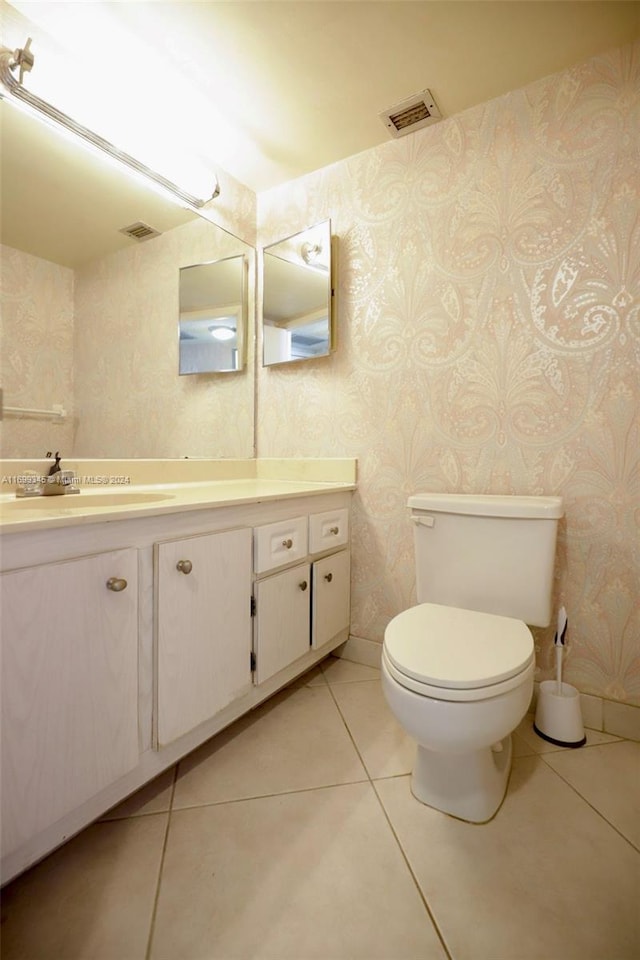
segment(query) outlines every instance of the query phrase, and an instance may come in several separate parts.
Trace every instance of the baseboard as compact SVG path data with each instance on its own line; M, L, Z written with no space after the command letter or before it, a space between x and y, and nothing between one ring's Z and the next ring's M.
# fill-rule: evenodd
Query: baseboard
M378 642L356 637L350 635L347 641L333 651L334 655L350 661L379 669L381 662L382 645Z

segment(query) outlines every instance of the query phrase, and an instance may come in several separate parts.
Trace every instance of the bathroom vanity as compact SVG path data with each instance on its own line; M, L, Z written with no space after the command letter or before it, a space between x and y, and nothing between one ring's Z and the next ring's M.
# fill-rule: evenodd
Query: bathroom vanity
M319 661L348 638L350 587L349 520L353 483L250 478L207 482L151 485L19 503L2 499L2 882L12 878L135 790Z

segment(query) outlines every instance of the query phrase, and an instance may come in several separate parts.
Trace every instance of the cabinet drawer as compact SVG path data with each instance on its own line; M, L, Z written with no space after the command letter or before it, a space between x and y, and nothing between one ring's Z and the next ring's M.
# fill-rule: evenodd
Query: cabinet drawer
M349 536L349 523L348 510L345 508L332 511L309 515L309 553L318 553L347 543Z
M254 572L259 573L271 570L303 558L307 555L307 520L305 516L295 518L258 527L254 529Z

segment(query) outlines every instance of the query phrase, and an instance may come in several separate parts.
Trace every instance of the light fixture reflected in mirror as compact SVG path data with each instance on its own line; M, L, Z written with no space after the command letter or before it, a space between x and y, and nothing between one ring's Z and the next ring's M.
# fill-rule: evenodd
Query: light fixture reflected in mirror
M334 287L332 273L335 260L332 247L336 239L331 237L331 221L325 220L293 236L265 248L263 252L263 366L328 356L335 347L333 332Z
M208 328L212 337L220 341L226 341L234 339L236 336L236 332L234 328L224 325L218 326L211 326Z

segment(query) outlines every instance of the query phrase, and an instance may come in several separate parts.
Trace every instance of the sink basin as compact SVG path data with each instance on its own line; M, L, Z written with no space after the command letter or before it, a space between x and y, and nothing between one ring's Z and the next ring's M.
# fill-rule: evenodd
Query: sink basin
M100 492L53 496L18 498L2 503L2 512L6 514L7 510L14 512L34 509L49 510L57 508L64 509L75 509L80 510L89 508L112 507L159 502L173 499L173 495L148 492Z

